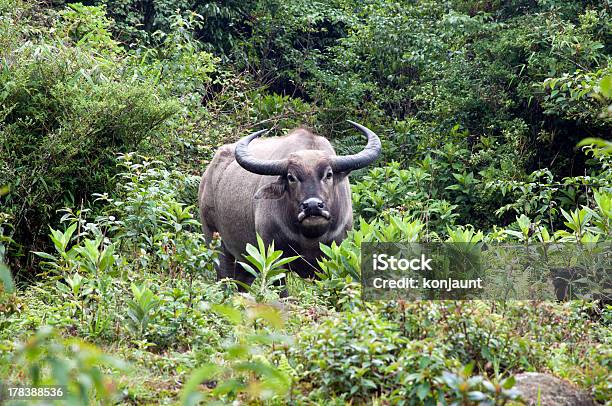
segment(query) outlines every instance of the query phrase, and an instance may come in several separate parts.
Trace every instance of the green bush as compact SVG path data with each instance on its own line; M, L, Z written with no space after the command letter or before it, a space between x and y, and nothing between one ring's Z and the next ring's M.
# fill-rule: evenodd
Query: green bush
M315 329L302 333L296 343L296 349L292 354L297 364L303 367L301 377L304 382L309 382L312 388L321 392L322 397L343 396L365 400L384 391L392 391L397 388L391 384L399 366L399 357L407 342L400 337L397 327L381 319L374 314L362 312L355 314L346 313L343 319L329 319Z
M384 167L372 169L356 183L352 186L353 198L353 205L356 215L365 219L370 219L383 216L390 212L405 214L418 218L426 227L428 231L442 231L445 226L452 225L459 214L454 211L459 207L442 198L449 197L433 191L434 184L431 174L419 167L410 167L406 169L400 169L399 164L393 162ZM440 180L434 182L439 184Z
M377 399L384 402L412 405L445 403L450 400L468 399L477 404L488 404L492 401L505 401L518 398L518 392L511 389L515 381L511 379L493 383L484 376L470 377L474 364L462 368L459 360L441 337L431 335L427 338L411 339L405 336L404 322L390 321L380 316L373 310L345 312L299 334L295 346L290 352L292 361L298 366L297 371L301 388L309 392L308 399L315 402L330 398L367 403Z
M102 195L97 199L105 204L91 220L91 209L66 209L61 221L69 224L65 231L51 229L51 238L56 252L35 252L43 260L42 265L47 278L36 285L48 289L50 303L54 303L56 311L47 321L53 325L76 329L81 334L95 340L117 337L121 331L110 327L122 321L129 336L139 346L179 347L196 344L203 348L218 339L218 335L210 324L215 322L198 308L203 301L220 301L218 289L205 280L211 281L216 253L214 247L205 242L200 232L200 223L193 218L193 208L181 202L195 200L198 180L176 171L166 171L161 163L133 154L121 155L119 167L125 170L117 176L125 182L120 184L114 200ZM129 289L130 293L125 298L119 293ZM168 287L175 278L174 288L168 291Z
M135 262L137 268L166 272L171 276L183 276L201 273L211 278L214 273L212 267L215 256L215 243L207 244L201 232L201 226L195 214L196 208L193 203L197 201L198 176L186 175L176 170L167 170L162 162L132 153L118 156L118 166L124 171L117 175L122 181L114 198L110 198L108 194L98 195L97 200L106 204L101 214L91 226L106 230L112 237L121 241L120 249Z
M8 185L8 193L2 197L2 204L13 218L12 222L15 226L13 239L27 248L39 246L47 226L60 207L78 205L87 200L92 193L110 189L115 172L114 158L116 153L135 149L142 140L155 134L159 126L177 111L177 103L160 96L154 88L142 82L130 80L120 59L103 52L94 52L80 40L52 35L29 39L24 22L14 21L14 28L20 31L24 45L3 51L7 56L0 72L0 116L3 120L0 129L0 159L4 167L0 174L0 185ZM96 38L104 34L106 22L103 15L94 13L87 18L98 18L78 30L94 25ZM66 13L57 30L60 34L64 23L72 28L76 12L89 10L78 7L74 13ZM86 39L87 35L79 30L78 35Z
M127 0L97 0L86 3L106 7L110 17L114 20L113 33L121 41L127 44L155 44L159 32L168 33L172 31L177 16L184 19L195 19L198 23L190 28L190 34L198 38L206 47L208 51L215 51L220 53L226 58L230 55L233 48L238 45L240 34L247 30L247 19L252 11L254 5L236 0L227 0L221 3L213 1L175 0L149 0L142 2ZM72 3L74 0L65 0L57 3Z
M105 403L114 401L117 395L113 381L104 371L120 371L126 368L125 363L121 360L105 353L95 346L77 339L62 339L56 331L47 326L40 329L26 341L18 345L14 354L9 361L23 374L21 379L24 386L59 386L63 392L62 402L68 405L78 405L87 404L94 400Z
M225 362L223 366L209 363L202 366L193 371L184 388L181 398L183 405L195 405L204 400L210 401L214 399L227 403L232 400L245 398L254 401L268 401L281 404L287 401L287 396L292 389L292 382L295 372L289 364L286 356L287 348L292 342L292 338L282 334L284 319L278 309L267 305L239 299L234 301L235 305L215 305L211 308L234 327L235 340L227 343L223 356ZM213 384L214 388L208 392L198 391L198 387L204 380ZM274 353L268 358L262 354L269 352L271 348ZM212 377L216 380L211 382Z

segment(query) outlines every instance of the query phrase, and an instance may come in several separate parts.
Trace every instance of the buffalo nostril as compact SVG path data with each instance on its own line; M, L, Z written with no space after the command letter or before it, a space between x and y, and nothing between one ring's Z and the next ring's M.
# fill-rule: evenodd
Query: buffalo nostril
M300 209L307 212L313 211L318 211L323 209L326 207L325 202L324 203L321 199L315 198L310 198L303 201L300 205Z

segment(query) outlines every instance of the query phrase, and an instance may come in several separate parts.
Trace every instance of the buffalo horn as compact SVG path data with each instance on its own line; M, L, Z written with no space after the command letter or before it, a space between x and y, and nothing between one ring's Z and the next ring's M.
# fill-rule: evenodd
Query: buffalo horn
M262 160L251 156L248 150L248 146L251 141L267 131L267 128L253 133L241 139L237 144L235 150L235 158L240 166L250 172L261 175L285 175L287 168L286 160Z
M366 147L358 153L353 155L333 157L332 167L335 172L344 172L356 170L367 166L376 160L380 154L381 150L381 143L379 137L373 132L367 128L353 121L346 120L361 132L368 137L368 141Z

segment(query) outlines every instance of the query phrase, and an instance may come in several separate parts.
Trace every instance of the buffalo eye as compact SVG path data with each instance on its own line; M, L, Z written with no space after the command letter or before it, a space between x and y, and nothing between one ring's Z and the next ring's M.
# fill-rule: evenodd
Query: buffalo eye
M294 183L298 180L291 174L287 174L287 181L290 183Z
M327 172L327 173L325 177L327 180L331 180L333 176L333 172L331 171Z

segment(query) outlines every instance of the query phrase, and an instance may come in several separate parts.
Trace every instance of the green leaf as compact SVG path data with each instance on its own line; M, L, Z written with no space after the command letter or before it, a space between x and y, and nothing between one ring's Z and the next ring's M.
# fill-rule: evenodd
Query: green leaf
M606 75L600 80L599 85L602 95L607 98L612 98L612 75Z
M259 268L263 266L266 263L260 251L257 250L253 245L249 244L247 244L246 249L247 253L253 258L248 258L248 256L245 256L248 260Z
M63 235L62 241L64 250L68 245L72 236L75 231L77 227L77 223L73 223L66 231Z
M275 262L283 253L282 251L273 251L266 259L266 265L269 266Z
M252 319L261 318L268 322L272 326L278 329L282 328L284 325L284 320L281 312L277 309L271 306L261 304L249 308L249 317Z
M503 381L501 386L505 389L510 389L515 385L516 381L516 380L514 376L511 376Z
M278 274L273 276L268 279L268 284L271 284L279 280L283 279L286 275L284 272L282 272Z
M240 324L242 321L242 313L237 309L233 307L219 304L211 305L212 310L225 317L233 324Z
M269 379L273 379L278 381L278 383L282 384L282 387L278 387L278 393L283 393L290 384L290 378L276 368L263 362L259 361L251 361L249 362L243 362L236 365L235 368L238 371L250 371L265 377Z
M483 393L479 391L470 391L467 396L469 400L481 402L479 401L483 401L487 399L487 396Z
M246 357L249 353L249 346L248 346L244 344L236 344L227 348L226 351L227 357L231 359L241 359Z
M114 244L110 244L112 245L107 246L105 250L103 252L101 256L100 263L100 271L104 272L105 271L110 268L114 261L114 251L115 247Z
M42 258L47 259L53 261L57 261L57 258L50 254L44 252L40 252L36 251L37 252L32 252L36 255Z
M504 233L507 234L520 238L523 238L524 236L525 235L521 232L513 230L504 230Z
M248 272L255 277L256 277L260 274L255 269L248 264L243 262L236 262L239 264Z
M241 380L235 379L229 379L219 383L212 392L213 395L217 396L221 395L225 395L245 388L244 384Z
M463 371L462 371L464 376L467 377L471 376L473 370L475 365L475 362L471 361L473 362L471 362L464 366Z
M290 257L284 258L275 263L276 264L274 265L279 267L285 265L298 259L302 257L300 256L294 256Z
M331 248L326 245L320 242L319 247L322 253L331 258L332 256L332 252Z
M245 283L241 281L235 280L232 281L237 284L243 288L248 292L253 293L253 289L252 286Z
M196 405L200 404L201 396L192 396L202 382L210 379L216 375L219 371L219 367L213 364L206 364L193 371L188 381L184 386L181 397L181 405L188 406Z
M1 282L4 288L4 291L10 294L14 292L14 283L12 279L11 273L9 269L5 264L1 263L0 264L0 284Z
M418 398L422 400L426 398L430 392L430 384L427 382L423 382L425 383L422 383L418 386L416 394L417 394Z
M577 144L578 147L594 145L598 147L603 149L604 152L612 153L612 142L603 139L590 137L582 140Z
M259 253L260 251L264 256L265 254L265 245L263 241L263 240L259 234L257 234L257 241L259 249Z

